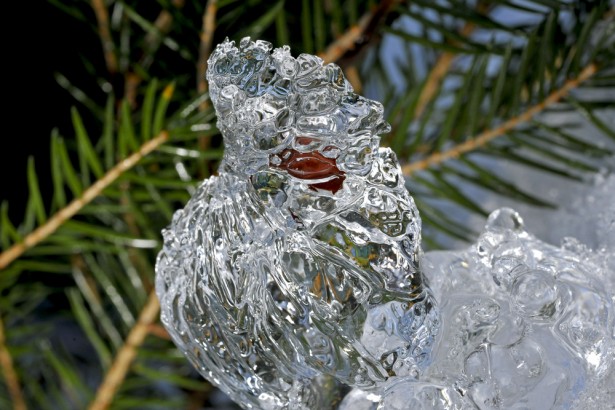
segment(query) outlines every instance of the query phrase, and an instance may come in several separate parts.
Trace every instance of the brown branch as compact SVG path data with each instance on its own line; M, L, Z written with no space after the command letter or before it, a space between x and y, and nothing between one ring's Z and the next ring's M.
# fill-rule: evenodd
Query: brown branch
M208 0L202 19L202 30L200 38L199 57L197 63L197 91L201 94L207 91L206 70L207 72L207 61L211 52L216 23L217 4L217 0ZM200 108L203 110L207 106Z
M168 132L162 131L158 136L142 145L139 150L120 162L92 185L78 198L74 200L55 214L44 224L25 237L24 241L16 244L4 252L0 253L0 270L6 267L25 252L52 234L65 222L71 218L96 197L120 176L139 162L144 157L156 149L162 144L167 141L169 137ZM170 98L171 91L166 90L163 94L164 98Z
M430 72L427 78L424 86L420 93L414 113L414 119L419 118L423 113L426 107L436 94L440 86L442 80L449 70L456 56L454 53L449 52L445 52L440 55L433 68Z
M429 103L435 96L440 86L442 80L450 68L457 54L448 51L441 54L430 72L418 99L414 114L415 119L420 117ZM475 30L475 24L471 22L466 22L460 31L459 34L465 37L469 36ZM479 4L477 9L480 13L486 11L486 6Z
M173 24L173 16L168 10L163 9L156 18L153 24L154 30L148 32L144 39L143 52L139 60L139 64L145 72L147 71L153 62L153 54L163 41L164 36L170 32ZM138 73L132 72L127 72L125 76L124 98L129 101L131 107L136 107L137 103L137 96L138 88L143 80L142 76ZM182 9L185 4L185 0L172 0L172 5L178 9Z
M147 33L144 40L145 48L151 50L157 47L163 35L167 34L171 29L173 21L173 17L171 13L167 10L163 9L159 14L152 25L157 29L155 31L151 31ZM172 5L178 9L182 9L185 4L185 0L173 0Z
M505 122L494 128L485 131L461 143L446 151L435 153L424 159L402 166L402 170L405 175L409 175L417 171L426 169L450 159L456 158L463 154L477 149L482 147L494 139L506 133L521 124L528 121L551 105L558 102L572 90L591 77L599 70L596 64L590 64L580 73L578 77L567 81L562 87L552 93L539 103L531 107L521 114Z
M6 340L4 330L4 323L0 317L0 362L9 393L13 403L13 410L26 410L27 408L25 402L11 356L6 345Z
M197 62L197 90L200 95L208 91L208 84L206 80L206 75L208 64L208 59L212 51L213 39L216 26L217 0L208 0L202 19L202 31L200 37L199 56ZM211 139L203 135L198 137L198 147L201 152L207 151L210 147ZM201 178L207 177L208 160L200 162L198 170ZM206 111L209 107L209 100L204 100L199 106L199 111Z
M155 323L148 326L148 330L149 334L153 335L159 338L167 340L171 340L171 337L164 327L159 324Z
M380 21L383 20L400 0L385 0L361 17L358 22L344 33L327 47L326 50L318 54L326 63L335 62L351 51L356 52L359 44L364 45L368 43L368 39L376 29Z
M158 318L159 306L158 298L153 290L141 312L138 320L131 330L124 344L115 357L111 367L106 374L102 383L97 391L95 398L88 408L90 410L103 410L108 408L112 401L118 389L124 380L129 369L137 354L137 350L143 343L148 333L149 326Z
M118 62L114 50L114 44L110 32L108 10L103 0L92 0L91 5L94 10L98 24L98 28L99 36L101 40L104 53L104 57L108 71L113 74L118 71Z
M346 78L352 86L355 93L361 94L363 85L360 76L359 71L355 65L351 65L345 68L345 74Z

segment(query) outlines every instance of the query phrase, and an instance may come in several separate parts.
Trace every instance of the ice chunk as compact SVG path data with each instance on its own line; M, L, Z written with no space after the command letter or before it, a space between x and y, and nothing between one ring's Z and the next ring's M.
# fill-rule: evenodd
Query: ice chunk
M284 409L327 409L340 402L344 384L373 390L395 379L418 376L431 360L431 351L440 323L435 301L419 270L420 220L415 204L404 186L398 162L391 150L378 148L379 133L388 130L380 103L355 95L337 65L323 65L320 58L304 54L294 59L286 46L272 51L269 43L244 39L238 47L226 40L210 56L208 76L211 98L218 116L218 126L225 140L225 152L219 175L205 180L183 210L178 211L164 235L164 246L158 258L156 288L161 301L161 317L172 338L200 373L245 408Z
M519 215L510 209L500 209L491 215L484 231L474 246L463 252L431 252L425 254L421 265L439 304L442 319L441 332L434 348L432 363L419 377L398 380L367 397L367 393L355 389L345 397L340 409L366 408L401 409L527 409L612 408L612 386L615 348L613 290L604 280L615 273L607 269L603 254L595 254L576 243L561 248L549 245L537 239L527 232Z

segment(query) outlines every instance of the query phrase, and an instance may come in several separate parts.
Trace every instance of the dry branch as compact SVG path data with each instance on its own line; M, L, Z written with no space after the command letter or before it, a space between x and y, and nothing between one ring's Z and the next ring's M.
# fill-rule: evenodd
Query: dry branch
M405 175L409 175L416 171L423 170L453 158L456 158L465 153L481 148L494 139L502 135L515 128L521 124L527 122L553 104L558 102L572 90L594 75L598 69L597 65L591 64L582 70L578 77L567 81L562 87L552 93L539 103L529 108L519 115L508 120L496 127L485 131L445 151L435 153L421 160L402 166L402 170Z
M9 394L12 400L14 410L25 410L27 409L21 389L16 371L15 370L11 356L6 345L6 340L4 330L4 323L0 317L0 365L2 369L5 381L8 388Z
M201 94L207 91L207 82L205 77L207 69L207 61L211 52L216 23L217 4L217 0L208 0L202 19L202 30L200 38L199 57L197 63L197 91Z
M137 351L145 339L149 332L150 325L158 319L159 305L158 298L153 290L141 312L138 320L131 330L124 344L116 356L109 370L106 374L102 383L97 391L95 398L88 408L90 410L103 410L108 408L112 401L118 389L124 380L129 369L137 354Z
M366 44L369 42L367 37L371 37L377 26L400 1L396 0L387 0L382 2L360 18L357 24L351 27L344 33L327 47L324 52L319 53L319 57L323 59L325 63L336 62L346 54L351 51L355 51L359 43Z
M111 36L108 11L106 6L104 0L92 0L91 5L94 10L98 24L98 28L99 36L101 40L103 48L105 62L108 70L111 74L118 72L118 62L115 54L113 41Z
M448 51L441 54L429 74L427 78L424 86L420 93L414 114L415 119L420 117L429 103L435 96L440 86L442 80L450 68L457 54ZM475 24L467 21L458 33L465 37L469 36L475 29ZM487 8L483 5L478 5L477 10L480 12L484 12Z
M60 210L55 214L44 224L36 229L25 237L24 241L13 245L11 248L0 254L0 269L4 269L27 250L45 239L52 234L65 222L70 219L82 209L86 205L99 195L111 184L126 171L133 167L144 157L156 149L162 144L167 141L169 137L168 132L162 131L158 136L142 145L139 150L120 162L106 173L103 177L90 186L80 197L75 199L65 207Z

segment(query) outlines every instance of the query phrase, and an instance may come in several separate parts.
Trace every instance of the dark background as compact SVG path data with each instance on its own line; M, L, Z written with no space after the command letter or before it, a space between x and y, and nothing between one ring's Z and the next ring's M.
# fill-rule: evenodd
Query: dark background
M66 138L72 137L70 113L71 104L79 108L79 103L64 89L57 84L53 74L60 72L86 92L100 93L97 85L87 73L82 61L86 58L104 67L100 43L93 47L97 42L96 34L91 26L78 20L44 0L30 2L8 2L5 6L4 40L3 79L5 114L3 125L3 143L0 152L0 202L8 200L11 219L14 224L19 224L23 218L24 210L28 195L27 178L27 162L30 155L35 158L38 178L43 198L49 199L52 191L51 184L49 149L51 131L56 126ZM88 123L91 119L83 118Z

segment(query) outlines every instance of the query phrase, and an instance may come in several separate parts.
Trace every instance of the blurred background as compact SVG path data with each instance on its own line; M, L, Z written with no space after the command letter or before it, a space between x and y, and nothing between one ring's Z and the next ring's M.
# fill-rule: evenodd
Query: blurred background
M425 249L466 248L481 230L488 213L504 205L519 209L532 233L556 245L566 236L575 236L594 249L614 249L615 207L613 203L615 158L615 14L613 1L502 0L494 1L369 1L365 0L239 1L160 0L155 2L54 0L35 2L10 2L6 16L19 22L15 28L4 27L6 48L7 130L0 156L3 179L0 190L0 245L5 258L0 266L0 356L5 357L0 385L0 408L84 408L100 404L99 393L134 330L145 330L134 361L121 361L120 382L102 408L220 408L233 406L194 372L157 322L157 308L152 300L153 264L160 245L160 231L169 221L173 211L185 204L196 183L214 173L223 151L202 75L209 50L226 37L237 40L246 35L292 46L293 55L308 52L340 65L358 92L383 103L393 130L382 142L396 151L422 216ZM44 226L118 163L156 137L164 128L171 137L131 168L123 171L101 192L45 235L35 234L36 245L21 246L37 227ZM141 327L136 324L143 312L152 312Z

